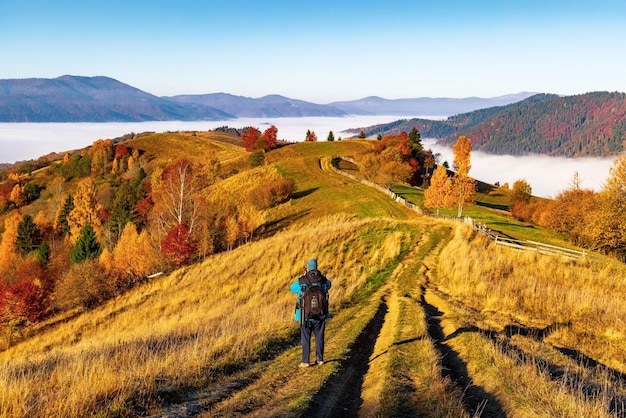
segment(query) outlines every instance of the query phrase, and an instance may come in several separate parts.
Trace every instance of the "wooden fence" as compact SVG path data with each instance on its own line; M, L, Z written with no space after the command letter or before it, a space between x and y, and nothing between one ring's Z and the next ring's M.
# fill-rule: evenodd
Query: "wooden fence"
M600 259L591 255L585 251L580 251L558 246L551 245L529 240L517 240L506 237L499 236L484 224L477 222L470 217L455 217L444 215L437 215L429 212L408 201L387 188L375 183L362 178L358 177L339 169L334 162L339 159L356 164L355 160L349 157L335 156L332 159L331 167L338 173L374 188L388 195L397 202L413 210L422 215L448 219L449 220L466 223L472 226L476 232L484 234L494 242L495 244L518 250L531 251L546 255L560 256L573 259L580 259L584 258L593 261L603 261Z

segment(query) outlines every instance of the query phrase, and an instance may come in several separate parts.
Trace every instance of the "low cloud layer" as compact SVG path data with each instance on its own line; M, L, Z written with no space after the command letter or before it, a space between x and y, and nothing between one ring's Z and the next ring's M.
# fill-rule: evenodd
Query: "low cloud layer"
M576 171L581 181L581 187L600 191L609 176L609 171L615 158L572 158L552 157L536 155L523 156L495 155L474 151L471 155L471 166L470 175L475 178L491 184L498 182L503 185L507 181L511 187L516 180L524 179L531 185L533 195L552 198L572 185ZM451 148L437 145L433 139L423 139L424 148L430 148L433 152L441 154L441 162L448 161L451 168L453 164L453 153Z
M113 138L132 132L194 130L204 131L226 125L237 128L253 126L263 131L273 124L278 127L278 137L293 141L303 141L307 130L315 131L320 141L324 141L332 129L335 138L350 136L341 131L348 129L389 122L397 120L398 116L352 116L344 118L326 117L283 118L245 118L223 121L203 121L183 122L179 121L122 123L0 123L0 162L12 162L37 158L51 152L62 152L87 146L100 138ZM614 158L579 158L575 159L543 156L526 156L520 157L491 155L475 151L471 155L471 176L488 183L512 184L517 180L524 179L531 185L534 196L553 197L570 186L577 171L582 182L582 187L599 191L608 177ZM441 154L441 162L446 161L453 166L453 153L451 148L438 145L434 139L423 139L423 146Z

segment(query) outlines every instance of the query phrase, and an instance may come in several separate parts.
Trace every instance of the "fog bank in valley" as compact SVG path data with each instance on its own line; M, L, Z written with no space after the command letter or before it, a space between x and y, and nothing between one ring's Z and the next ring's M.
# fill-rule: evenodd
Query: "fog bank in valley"
M253 126L263 131L273 124L278 128L278 137L290 141L304 141L307 130L314 131L320 141L325 141L330 130L336 139L350 137L344 131L351 128L356 128L391 122L399 119L398 116L377 116L278 118L241 118L233 120L211 121L181 121L110 123L0 123L0 163L34 159L51 152L62 152L87 146L101 138L115 138L131 132L204 131L226 125L235 128ZM574 159L540 156L497 156L474 151L471 156L471 176L487 183L508 182L511 186L516 180L524 179L530 184L534 195L545 197L553 197L570 186L577 171L584 187L599 191L608 177L614 158L584 158ZM441 154L441 162L446 161L452 166L454 157L451 148L438 145L435 140L423 138L423 146Z
M609 175L609 171L615 158L576 158L552 157L539 155L517 156L488 154L478 151L472 151L470 176L491 184L498 182L502 185L508 181L510 188L516 180L524 179L531 185L533 195L550 198L554 198L560 192L571 187L576 172L578 172L581 183L581 187L600 191ZM454 166L452 148L436 144L436 139L423 139L424 148L430 148L433 152L442 154L440 162L447 161L450 167Z

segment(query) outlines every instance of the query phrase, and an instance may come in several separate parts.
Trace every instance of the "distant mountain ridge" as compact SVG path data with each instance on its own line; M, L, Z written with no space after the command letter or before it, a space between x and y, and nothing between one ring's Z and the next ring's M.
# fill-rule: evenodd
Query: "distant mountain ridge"
M37 78L9 80L0 80L0 121L5 122L130 122L138 121L223 119L234 118L234 116L220 110L193 104L180 104L150 94L111 78L102 76L86 77L66 75L55 79L43 79Z
M241 117L288 117L321 116L335 117L346 116L346 112L334 107L312 103L300 100L292 99L278 95L268 95L257 99L223 93L212 93L214 94L192 95L181 95L169 97L169 99L177 103L186 104L198 104L220 109L225 112Z
M439 139L441 143L452 145L461 134L470 137L473 149L493 154L507 155L520 155L537 154L572 157L616 155L624 151L626 140L626 93L612 92L592 92L587 94L568 96L559 96L551 94L537 94L519 102L508 105L482 109L450 117L442 121L415 118L409 120L405 119L361 129L368 136L384 135L410 131L415 126L423 137Z
M90 77L66 75L54 79L36 78L0 80L0 122L123 122L177 120L226 120L241 117L281 117L330 116L337 117L353 114L359 115L446 116L480 108L511 103L526 97L532 93L522 93L492 98L446 98L386 99L378 97L367 97L359 100L318 104L276 95L253 98L221 93L159 97L105 76Z
M332 106L350 114L361 115L375 115L380 114L406 116L412 115L427 116L448 116L471 111L478 109L511 104L525 99L537 93L521 92L516 94L512 94L489 98L472 97L462 98L436 98L424 97L420 98L386 99L376 96L372 96L357 100L328 103Z

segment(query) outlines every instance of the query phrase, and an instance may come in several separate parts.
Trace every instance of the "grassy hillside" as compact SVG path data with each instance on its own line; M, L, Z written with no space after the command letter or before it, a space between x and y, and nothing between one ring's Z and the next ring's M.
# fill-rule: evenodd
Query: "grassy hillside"
M368 141L296 144L269 152L265 160L297 185L291 200L267 211L264 224L255 240L232 250L209 256L202 262L159 276L92 310L77 310L52 319L32 330L25 340L0 354L0 416L23 417L78 416L426 416L597 417L623 415L626 396L626 370L623 296L626 292L626 271L622 265L588 263L533 254L524 254L493 246L462 224L418 215L381 193L329 169L332 155L356 156L369 150ZM333 284L330 296L332 318L327 325L326 365L300 370L299 325L292 319L295 298L287 289L312 256ZM198 133L193 135L161 134L135 139L132 145L141 149L151 167L161 166L183 149L202 161L213 148L227 173L249 169L243 150L216 137ZM475 207L476 213L498 213L485 207Z

